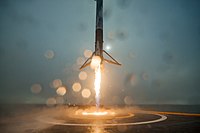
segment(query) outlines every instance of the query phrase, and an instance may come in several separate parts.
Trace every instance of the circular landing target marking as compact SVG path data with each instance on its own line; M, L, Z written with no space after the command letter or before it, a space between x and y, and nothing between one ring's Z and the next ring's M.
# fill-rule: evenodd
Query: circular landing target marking
M38 117L37 120L44 123L49 124L55 125L72 126L97 126L99 127L104 126L102 127L109 126L130 126L148 124L155 123L163 121L167 119L168 118L164 115L151 112L144 111L140 113L137 113L139 112L132 114L134 113L130 114L130 113L126 115L118 116L116 116L116 117L111 120L111 119L106 120L105 118L103 121L99 121L99 119L95 119L95 117L92 121L88 122L88 121L86 122L87 119L82 119L82 121L79 117L79 119L70 117L69 118L61 119L63 118L53 117L52 115L52 117L45 115ZM140 119L142 120L136 120L133 118L138 116L140 116ZM124 119L127 122L123 122ZM113 120L114 119L114 122Z

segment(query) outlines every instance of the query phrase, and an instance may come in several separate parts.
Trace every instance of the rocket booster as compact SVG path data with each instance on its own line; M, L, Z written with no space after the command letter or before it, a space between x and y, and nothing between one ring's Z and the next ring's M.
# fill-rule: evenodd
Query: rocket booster
M93 56L99 56L101 59L101 63L102 65L104 61L108 63L118 65L122 65L116 61L113 57L104 50L103 49L103 0L95 0L96 2L96 21L95 38L95 50L91 56L91 57L86 60L84 64L79 68L82 69L88 66L89 64L90 66L91 61ZM107 59L103 57L103 53L104 53L111 59Z

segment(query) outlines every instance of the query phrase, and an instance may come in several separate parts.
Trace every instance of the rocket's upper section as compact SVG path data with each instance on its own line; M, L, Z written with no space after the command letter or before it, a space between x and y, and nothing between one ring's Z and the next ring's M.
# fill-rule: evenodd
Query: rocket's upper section
M102 29L103 31L103 0L96 0L97 4L96 5L96 29Z
M102 59L103 61L103 0L96 0L96 24L95 39L95 54L96 56L100 56Z

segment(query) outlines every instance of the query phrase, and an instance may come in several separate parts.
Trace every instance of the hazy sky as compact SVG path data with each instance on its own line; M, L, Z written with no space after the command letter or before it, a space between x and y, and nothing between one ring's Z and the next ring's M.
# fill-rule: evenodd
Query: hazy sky
M177 104L200 104L200 51L200 0L104 0L104 47L111 47L106 50L122 64L122 66L105 65L102 80L102 98L101 100L102 104L123 104L130 100L132 103ZM78 77L79 73L77 62L78 57L84 57L83 53L85 49L94 50L95 16L95 0L0 0L0 102L39 103L45 103L47 98L52 97L56 97L56 91L48 85L55 79L60 79L67 88L67 92L65 96L67 103L73 103L86 104L94 102L94 93L93 89L94 71L88 68L85 70L89 77L84 81L80 81ZM90 98L86 99L81 96L81 92L73 92L72 88L73 82L80 82L83 88L87 88L91 90L92 94ZM38 94L33 94L30 87L34 84L40 84L43 90ZM51 53L53 58L49 59L45 56L51 56ZM45 55L51 49L50 55Z

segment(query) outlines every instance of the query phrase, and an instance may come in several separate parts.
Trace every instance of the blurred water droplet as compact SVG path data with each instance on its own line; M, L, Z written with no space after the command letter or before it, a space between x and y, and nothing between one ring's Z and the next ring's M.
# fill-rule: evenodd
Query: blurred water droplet
M81 90L81 84L77 82L75 83L74 83L72 87L73 91L78 92Z
M54 88L58 88L58 87L62 86L62 81L60 79L56 79L52 81L54 82L52 84Z
M87 48L84 52L84 56L87 58L91 57L92 53L92 51L91 50L87 50Z
M135 74L130 74L128 77L128 84L132 86L136 86L138 82L138 80Z
M130 96L126 96L124 99L124 103L127 105L132 105L133 104L133 100Z
M62 86L60 87L56 90L56 92L57 94L62 96L66 94L66 88Z
M47 106L52 106L56 105L56 99L54 98L48 98L46 102Z
M62 96L58 96L57 98L56 96L56 103L59 105L61 105L65 103L65 101L63 97Z
M42 88L40 84L33 84L31 87L31 92L37 94L41 92Z
M91 94L91 91L88 89L83 89L81 94L83 94L81 95L85 98L89 98Z
M83 64L85 60L83 57L78 57L77 60L77 65L83 65Z
M47 59L52 59L54 56L54 51L50 50L47 50L44 55Z
M86 80L87 78L87 73L85 71L81 71L79 74L79 79L82 80Z

